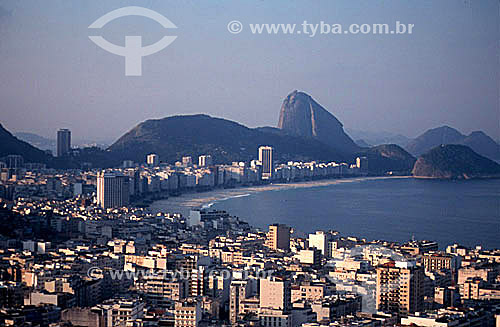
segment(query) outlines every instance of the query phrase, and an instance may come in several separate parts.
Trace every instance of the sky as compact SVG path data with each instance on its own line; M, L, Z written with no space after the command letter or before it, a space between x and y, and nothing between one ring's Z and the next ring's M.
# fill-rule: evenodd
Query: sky
M188 1L43 0L0 0L0 122L12 132L31 132L54 139L57 128L70 128L74 138L111 142L142 121L181 114L203 113L236 121L250 127L276 126L282 101L293 89L306 92L338 118L346 128L367 131L386 131L414 137L431 128L447 124L465 133L480 129L496 139L500 139L499 94L499 0L379 1L328 0L320 1L267 0ZM387 23L392 28L396 21L414 25L412 35L336 34L253 34L249 24L301 24L305 21L312 23L342 24L345 29L351 24ZM125 58L108 52L89 40L90 35L101 35L112 44L124 45L126 36L142 36L143 45L153 44L166 35L178 36L173 43L161 51L142 58L142 76L125 76ZM87 27L104 14L125 6L140 6L151 9L169 19L177 28L164 28L157 22L145 17L131 16L115 19L99 30L91 30ZM231 34L226 27L233 20L241 21L243 28L240 34Z

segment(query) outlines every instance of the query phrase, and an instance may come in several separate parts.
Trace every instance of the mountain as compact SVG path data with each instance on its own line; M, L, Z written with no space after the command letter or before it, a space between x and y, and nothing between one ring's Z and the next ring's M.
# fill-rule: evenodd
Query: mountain
M355 142L359 145L358 139L364 142L375 146L383 144L396 144L404 148L405 148L412 139L400 134L382 131L383 132L364 131L353 129L346 128L346 132L354 139L358 141Z
M441 144L460 144L469 146L476 152L491 159L500 159L500 145L495 142L494 140L484 133L479 131L473 132L469 135L464 135L457 130L448 126L443 126L438 128L430 129L410 142L409 142L406 148L411 154L418 156Z
M12 134L21 140L26 142L40 149L45 150L51 150L54 154L56 151L56 140L44 137L33 133L27 132L17 132ZM71 144L72 142L72 147L86 148L90 147L94 147L107 148L111 142L103 141L98 141L91 139L76 139L72 137Z
M252 129L232 121L200 114L168 117L163 119L153 120L148 120L139 124L120 138L107 149L117 164L121 160L129 159L138 162L143 162L148 153L157 153L162 161L172 163L179 160L183 156L191 156L195 157L202 154L211 154L216 163L225 163L235 161L248 161L257 157L257 148L262 145L272 145L275 149L275 158L279 160L346 160L344 156L334 149L316 140L287 135L281 135L272 129Z
M278 128L291 135L316 139L343 153L350 154L357 152L360 148L355 143L344 131L342 123L333 115L319 104L310 96L302 92L294 91L284 99L279 116Z
M158 153L162 161L172 163L179 160L183 156L191 156L195 157L202 154L212 154L216 163L225 163L235 161L247 161L257 158L257 148L262 145L272 145L275 149L275 159L280 161L301 160L344 161L353 162L356 156L365 156L369 159L368 168L371 173L381 174L388 171L411 172L415 159L403 149L396 145L383 145L372 148L359 149L356 153L346 156L327 145L313 138L307 138L286 134L282 130L270 127L264 127L252 129L232 121L203 115L187 115L170 117L156 120L148 120L139 124L116 141L107 151L108 155L113 158L115 166L123 160L129 159L138 162L143 162L148 153Z
M373 145L368 144L365 140L361 139L359 139L354 142L360 147L364 148L368 148L372 146Z
M500 145L497 143L490 137L482 131L474 131L463 139L460 143L461 144L468 146L476 152L481 155L487 157L491 159L500 159Z
M476 153L469 147L463 145L451 144L438 146L432 149L418 158L413 168L412 173L415 177L430 178L444 178L448 179L455 178L475 178L500 177L500 165L493 161Z
M12 134L19 139L28 143L42 150L49 150L54 151L56 148L56 140L54 139L49 139L39 135L33 133L25 132L19 132Z
M282 135L287 135L280 129L275 127L265 126L264 127L260 127L254 128L254 130L262 132L275 134Z
M365 156L368 160L368 168L371 173L383 174L389 171L401 173L410 173L416 160L412 155L396 144L383 144L385 145L380 145L367 149L361 151L356 154L356 156Z
M249 128L235 122L206 115L192 115L176 116L155 120L148 120L138 125L124 135L108 148L108 153L116 166L122 160L130 159L141 163L148 153L157 153L163 161L172 163L184 156L197 156L203 154L212 154L216 163L225 163L233 161L247 161L257 158L257 148L262 145L272 145L275 149L275 159L282 162L293 160L310 160L354 162L357 156L369 157L368 172L377 174L389 171L410 172L416 159L398 145L383 145L373 148L357 146L344 131L342 124L332 115L305 93L294 91L285 100L281 108L278 128L270 127Z
M409 142L406 148L409 152L413 154L418 156L441 144L457 144L465 137L460 132L455 129L448 126L444 126L428 130L413 140Z
M26 142L22 141L17 138L0 124L0 157L2 157L13 154L22 155L25 162L45 163L50 160L51 156L48 155L43 151L33 146Z

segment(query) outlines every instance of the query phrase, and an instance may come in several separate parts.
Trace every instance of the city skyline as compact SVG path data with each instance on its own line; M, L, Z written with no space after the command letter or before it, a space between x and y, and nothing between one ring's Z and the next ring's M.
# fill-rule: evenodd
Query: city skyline
M67 0L0 0L0 97L2 101L0 139L0 326L33 327L356 327L407 326L500 327L500 93L499 55L500 0L432 0L404 1L343 0L291 1Z

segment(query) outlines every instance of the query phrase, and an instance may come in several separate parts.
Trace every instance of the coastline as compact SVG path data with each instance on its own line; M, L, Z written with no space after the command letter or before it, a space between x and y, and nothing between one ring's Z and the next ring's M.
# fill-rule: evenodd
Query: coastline
M256 193L272 191L279 191L291 189L310 188L323 187L345 183L360 182L364 181L377 180L394 179L413 178L413 176L376 176L374 177L359 177L310 181L301 182L283 183L234 188L230 189L216 189L206 192L199 193L195 192L191 193L185 193L179 196L171 197L167 199L155 201L147 207L153 212L171 212L180 213L184 215L188 214L191 209L210 208L213 204L233 198L249 196Z
M439 176L432 176L414 175L413 178L425 180L425 179L432 180L483 180L496 179L500 179L500 175L495 175L475 176L466 176L468 175L462 176L441 177Z

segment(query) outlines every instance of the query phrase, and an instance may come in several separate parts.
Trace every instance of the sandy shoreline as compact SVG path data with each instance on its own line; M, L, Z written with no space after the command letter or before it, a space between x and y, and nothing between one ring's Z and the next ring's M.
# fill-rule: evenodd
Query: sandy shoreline
M413 178L410 176L382 176L380 177L363 177L336 179L321 180L304 182L280 183L258 186L243 187L231 189L216 189L212 191L197 193L186 193L176 197L171 197L167 199L156 201L148 207L154 212L176 212L184 214L188 213L190 209L206 207L210 207L212 204L232 198L248 196L256 193L270 191L278 191L290 189L321 187L345 183L358 182L372 180L390 179Z

